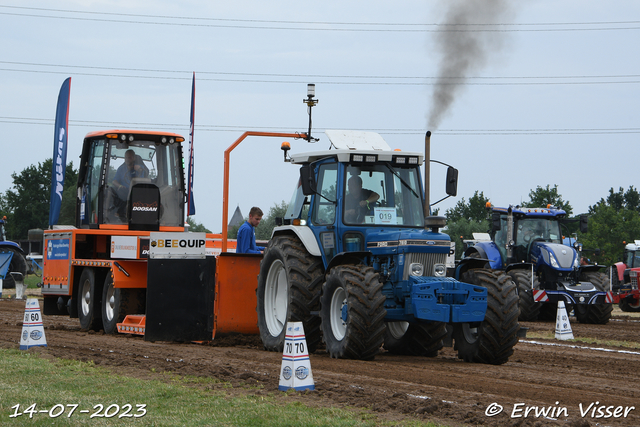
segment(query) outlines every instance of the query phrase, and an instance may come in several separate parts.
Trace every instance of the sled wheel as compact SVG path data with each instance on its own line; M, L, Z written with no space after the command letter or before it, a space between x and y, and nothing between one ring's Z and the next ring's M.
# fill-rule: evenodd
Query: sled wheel
M112 275L108 273L104 281L102 297L102 322L105 334L112 334L117 332L117 323L121 323L128 314L138 314L144 312L144 307L140 307L140 297L144 290L138 289L114 288Z
M79 281L78 298L78 315L80 322L81 328L87 330L93 330L97 331L101 329L102 323L100 313L100 304L102 293L100 288L96 283L95 271L91 268L84 268Z

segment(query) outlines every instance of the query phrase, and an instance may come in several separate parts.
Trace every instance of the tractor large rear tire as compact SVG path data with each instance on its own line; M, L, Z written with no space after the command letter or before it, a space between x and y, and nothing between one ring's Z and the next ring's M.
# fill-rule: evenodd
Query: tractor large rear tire
M536 321L540 313L541 304L536 302L533 297L531 278L532 272L527 269L512 270L509 273L517 287L519 300L519 307L520 311L519 318L520 321ZM539 288L537 276L533 275L533 288Z
M277 236L270 240L261 262L257 292L257 311L260 336L265 350L283 352L287 322L302 322L309 353L314 352L321 341L320 320L317 314L320 308L320 296L324 274L321 257L311 256L297 236Z
M78 285L78 315L82 329L99 331L102 327L101 307L102 291L102 286L96 283L96 275L93 268L85 267L82 271Z
M462 281L486 288L488 293L487 308L485 318L477 328L473 328L468 324L459 324L455 326L453 335L455 342L454 349L458 351L458 357L468 362L477 362L498 365L506 363L513 352L513 348L518 342L518 332L520 328L518 321L519 311L517 289L510 276L502 271L483 269L470 269L463 274Z
M343 265L334 267L330 272L323 287L320 316L322 320L322 328L324 340L328 352L332 358L345 358L365 360L372 360L378 352L384 340L386 327L384 319L386 315L384 304L386 299L382 292L382 285L379 280L379 275L370 267L362 265Z
M0 253L13 253L6 276L3 281L3 288L11 289L15 287L15 281L13 277L10 273L21 273L26 279L27 271L27 265L26 260L21 252L17 249L13 247L7 246L0 249Z
M574 309L577 320L581 323L586 324L607 324L612 316L613 304L590 304L586 305L582 304L575 304ZM600 272L583 272L580 280L589 281L594 285L598 291L605 291L605 285L608 281L607 276Z
M384 349L394 354L433 357L437 356L439 350L443 348L443 338L447 335L446 324L441 322L421 323L393 322L387 322L387 326L384 341Z

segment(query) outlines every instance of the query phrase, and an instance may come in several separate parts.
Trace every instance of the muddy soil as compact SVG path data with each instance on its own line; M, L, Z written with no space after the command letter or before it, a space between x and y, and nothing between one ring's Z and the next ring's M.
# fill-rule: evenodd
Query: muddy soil
M44 327L48 346L29 349L44 356L89 361L120 374L141 378L167 378L162 372L216 378L234 387L219 387L229 394L270 395L284 403L297 401L312 406L351 408L370 411L382 420L418 419L435 421L450 426L640 426L640 396L639 381L640 349L551 339L555 330L555 322L523 322L522 326L529 327L529 337L521 339L509 361L501 366L463 363L452 349L446 347L434 358L398 356L383 352L372 361L332 360L322 348L309 357L315 384L315 391L282 393L278 391L282 354L263 351L259 337L238 335L219 337L207 344L148 342L138 335L106 335L101 332L82 331L77 320L59 316L44 316ZM573 317L571 324L575 337L640 343L640 318L627 316L617 310L608 325L581 325ZM0 348L19 348L25 301L2 299L0 303ZM549 338L531 338L531 335L548 335ZM547 417L539 412L547 409Z

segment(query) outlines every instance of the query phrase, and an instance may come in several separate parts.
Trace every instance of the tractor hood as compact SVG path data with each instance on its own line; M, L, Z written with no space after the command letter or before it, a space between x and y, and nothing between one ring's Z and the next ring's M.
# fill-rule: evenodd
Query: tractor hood
M367 234L366 250L376 253L389 253L389 251L402 253L403 252L449 253L451 245L449 236L443 233L435 233L426 231L422 229L398 229L394 230L382 229L377 230L373 230Z
M578 254L575 249L562 244L545 242L534 242L531 251L531 261L538 265L545 264L554 269L568 270L580 267L579 266L579 261Z

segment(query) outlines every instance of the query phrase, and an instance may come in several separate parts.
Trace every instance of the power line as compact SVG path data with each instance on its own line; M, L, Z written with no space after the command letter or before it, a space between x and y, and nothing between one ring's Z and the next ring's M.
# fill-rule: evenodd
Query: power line
M640 128L560 128L526 129L441 129L435 132L439 135L502 135L506 136L521 135L588 135L611 134L640 134ZM165 123L96 121L86 120L70 120L69 122L72 126L97 128L101 127L108 128L125 126L130 127L141 126L154 129L189 129L189 124ZM296 127L278 126L230 126L203 124L195 126L198 131L213 132L265 129L269 130L276 129L295 129ZM26 117L0 116L0 122L11 124L24 124L53 126L55 119ZM356 131L365 130L389 134L424 134L426 129L379 128L375 129L351 129ZM323 131L323 128L317 128L317 131Z
M55 9L0 5L1 8L47 12L110 16L151 19L162 19L166 22L97 18L73 16L59 16L30 13L0 12L1 15L103 22L136 24L223 28L279 30L328 31L369 32L535 32L636 30L640 29L640 21L624 21L569 23L481 23L447 24L434 23L428 24L404 23L369 23L313 21L289 21L219 18L193 17L181 17L157 15L83 11L64 9ZM221 22L216 24L199 24L194 21L200 21ZM345 28L345 26L364 27L374 26L379 28ZM192 21L190 22L171 22L177 20ZM525 28L533 26L550 28ZM569 28L576 25L583 28ZM304 27L310 25L316 27Z
M437 79L458 80L490 80L511 79L515 80L528 79L577 79L600 78L640 78L640 74L604 75L554 76L477 76L459 77L411 76L392 76L358 75L342 75L302 74L262 73L228 72L212 71L153 69L97 66L41 63L12 61L0 61L0 64L21 65L44 67L53 67L79 69L91 69L115 71L124 71L177 74L188 74L190 79L193 72L202 75L252 76L267 77L304 78L336 78L359 79L422 79L433 80Z
M589 85L612 84L635 84L640 83L640 80L630 80L616 81L610 80L608 81L567 81L551 82L547 81L537 82L475 82L463 81L443 82L439 81L425 82L389 82L379 81L375 82L371 81L360 82L356 81L316 81L315 84L328 85L375 85L418 86L452 86L456 85L473 86L521 86L554 85ZM191 80L188 76L182 77L138 75L111 74L78 72L74 71L70 72L42 70L0 68L0 71L13 72L43 74L69 75L97 77L126 78L166 80ZM271 80L231 78L208 78L204 77L197 80L202 81L230 82L245 83L265 83L288 84L295 84L308 83L304 80ZM394 77L385 77L388 79L394 79Z

